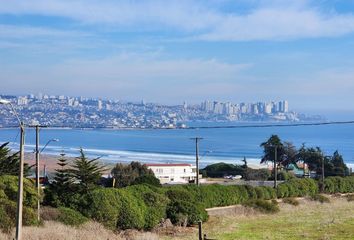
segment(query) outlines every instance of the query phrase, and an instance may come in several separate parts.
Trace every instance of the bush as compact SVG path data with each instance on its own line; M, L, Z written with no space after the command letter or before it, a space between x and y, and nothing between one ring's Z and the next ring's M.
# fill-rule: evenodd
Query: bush
M187 225L191 225L196 224L200 221L205 221L209 218L208 217L207 213L204 208L203 205L196 203L191 203L187 201L172 201L167 207L167 217L170 218L171 222L175 224L180 224L186 221Z
M337 193L349 193L354 192L354 177L352 176L348 176L350 177L329 177L325 179L324 184L325 185L324 188L326 193L332 193L330 194Z
M149 174L147 175L143 175L138 177L133 181L132 185L145 184L146 184L158 187L161 186L159 179L158 179L153 175Z
M74 226L78 226L88 221L88 218L85 217L80 213L72 209L63 207L61 207L57 210L59 210L58 221L63 223L66 225Z
M283 203L289 204L294 206L298 206L299 205L299 201L297 199L290 197L289 198L285 198L283 199Z
M270 213L270 214L279 212L280 211L279 207L276 203L272 202L271 202L264 200L256 199L258 200L251 200L244 203L244 206L250 207L258 210L262 212L263 213Z
M16 220L17 211L16 204L15 202L4 199L0 199L0 229L4 231L5 232L9 232L15 226ZM37 225L38 223L37 219L37 215L33 209L25 206L23 208L23 225L26 226L33 225Z
M18 183L18 177L14 176L7 175L4 175L0 176L0 199L7 199L11 201L17 201ZM36 207L37 201L37 192L34 184L33 181L32 181L28 179L24 179L23 186L23 202L24 206L31 207Z
M89 198L91 203L89 208L82 212L86 216L92 218L92 219L101 223L107 227L113 229L117 228L117 222L118 216L121 211L122 207L121 200L121 196L120 192L121 190L109 188L110 189L96 189L91 193Z
M315 180L311 179L305 178L303 179L292 179L286 182L279 184L277 188L277 197L279 198L294 197L298 197L311 196L317 193L318 191L318 186Z
M58 209L58 208L49 207L47 206L43 206L45 207L41 207L41 219L44 221L57 221L60 213Z
M160 193L159 189L150 185L137 185L128 187L123 190L128 191L132 194L137 198L144 202L146 210L144 217L145 224L144 225L144 229L151 229L157 225L161 220L166 217L166 208L169 200L164 194Z
M314 194L316 195L313 195L310 199L314 201L319 201L321 203L329 203L330 201L331 200L327 197L323 195L319 194Z
M354 201L354 194L351 194L347 195L347 198L348 202Z

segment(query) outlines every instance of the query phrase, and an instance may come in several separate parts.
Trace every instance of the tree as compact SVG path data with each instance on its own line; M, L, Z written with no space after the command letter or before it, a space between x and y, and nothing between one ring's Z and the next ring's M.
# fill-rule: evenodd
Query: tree
M48 187L45 191L45 197L44 201L48 204L56 207L61 206L67 206L70 199L70 195L71 195L74 189L73 181L73 177L70 168L68 168L68 163L65 157L65 153L61 153L57 164L61 168L55 169L55 173L54 180Z
M274 163L275 159L275 150L277 153L277 163L276 161L277 166L281 165L285 167L291 163L295 163L296 161L297 151L295 147L292 143L288 142L282 142L280 138L276 135L272 135L266 142L261 143L260 147L263 147L264 151L263 149L264 154L261 160L261 163L272 162Z
M320 173L321 169L323 154L322 150L318 147L314 148L315 147L305 148L307 147L303 144L301 148L299 150L297 156L298 161L301 161L307 165L310 171L315 171L318 173Z
M91 190L97 186L102 175L105 170L105 166L100 165L98 161L99 158L97 158L90 160L86 157L82 148L80 150L80 156L76 158L75 159L73 163L72 167L70 171L74 180L77 181L77 186L79 187L79 191L84 191L82 192L86 193Z
M342 155L339 154L338 150L334 152L332 157L329 160L329 165L331 165L331 168L328 168L327 173L326 175L331 176L344 176L349 175L349 170L345 163L344 162ZM325 169L326 171L326 168Z
M19 176L20 162L19 152L18 152L11 154L11 150L6 146L10 143L8 141L0 146L0 175L10 175ZM24 163L24 175L28 177L30 170L30 168L27 163Z
M283 144L279 137L277 135L273 135L265 142L261 143L261 145L259 146L263 147L263 152L264 154L261 160L261 163L266 163L270 161L273 162L275 162L275 152L277 148L277 164L280 163L283 157L284 153Z
M126 165L119 163L113 168L111 172L113 177L115 180L115 186L113 187L123 187L127 186L132 185L137 178L147 175L149 175L154 178L156 177L152 171L153 170L148 169L146 165L142 165L141 163L137 162L131 162L130 164ZM138 180L141 181L142 179Z

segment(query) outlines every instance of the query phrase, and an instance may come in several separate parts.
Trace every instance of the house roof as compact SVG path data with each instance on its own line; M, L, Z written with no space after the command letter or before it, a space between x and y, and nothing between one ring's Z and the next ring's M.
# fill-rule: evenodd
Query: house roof
M155 163L157 164L151 163L153 164L144 164L148 167L190 167L193 165L191 164L182 164L184 163L178 164L163 164Z

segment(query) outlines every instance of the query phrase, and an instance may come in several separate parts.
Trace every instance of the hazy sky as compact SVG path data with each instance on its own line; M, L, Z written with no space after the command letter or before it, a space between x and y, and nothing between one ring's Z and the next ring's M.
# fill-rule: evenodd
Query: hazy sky
M113 98L127 100L137 100L144 99L149 102L172 103L191 102L196 103L206 99L237 102L246 102L288 99L292 108L298 110L353 110L354 94L354 0L348 0L214 0L146 0L116 1L94 0L10 0L0 0L0 77L2 94L44 93Z

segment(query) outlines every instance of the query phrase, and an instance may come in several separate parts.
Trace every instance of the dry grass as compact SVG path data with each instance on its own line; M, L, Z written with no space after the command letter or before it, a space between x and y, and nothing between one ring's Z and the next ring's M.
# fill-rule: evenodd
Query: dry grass
M89 222L78 228L72 227L57 222L49 221L45 221L44 226L38 227L24 227L23 232L23 239L28 240L158 240L157 234L134 231L127 231L120 233L115 233L105 228L101 224L94 222ZM8 235L6 235L0 232L0 240L12 240L14 236L14 232Z

